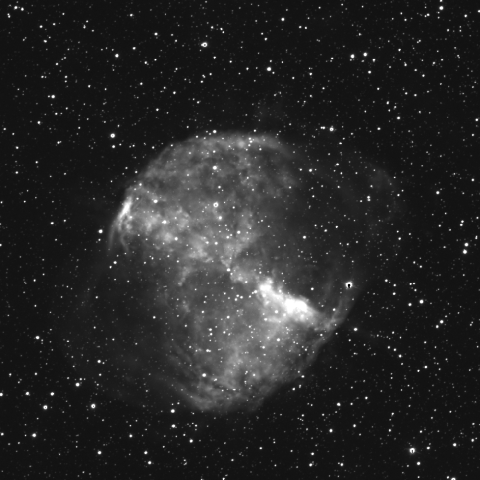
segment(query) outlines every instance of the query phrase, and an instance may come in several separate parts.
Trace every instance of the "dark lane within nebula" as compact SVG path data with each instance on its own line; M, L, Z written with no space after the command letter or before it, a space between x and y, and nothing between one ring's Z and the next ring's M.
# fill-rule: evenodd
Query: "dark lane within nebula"
M231 133L194 138L167 148L134 179L111 226L107 255L84 290L74 316L63 335L74 364L86 377L92 378L111 395L150 406L176 400L195 410L226 412L240 408L253 409L280 386L300 376L335 329L344 321L370 272L378 266L378 258L391 254L385 250L391 231L391 222L397 208L396 192L388 174L358 159L331 159L308 148L290 147L272 136Z

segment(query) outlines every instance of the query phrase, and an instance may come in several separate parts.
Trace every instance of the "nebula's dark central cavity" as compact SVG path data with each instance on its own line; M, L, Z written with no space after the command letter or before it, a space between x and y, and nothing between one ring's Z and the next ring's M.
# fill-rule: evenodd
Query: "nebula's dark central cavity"
M280 386L294 380L310 365L331 333L344 321L368 275L367 268L377 257L395 202L392 181L385 173L358 159L333 160L328 153L298 152L272 136L231 133L199 137L168 147L134 179L111 226L107 256L83 295L74 328L67 334L74 361L83 372L116 396L151 405L166 399L178 400L196 410L226 412L240 408L253 409Z

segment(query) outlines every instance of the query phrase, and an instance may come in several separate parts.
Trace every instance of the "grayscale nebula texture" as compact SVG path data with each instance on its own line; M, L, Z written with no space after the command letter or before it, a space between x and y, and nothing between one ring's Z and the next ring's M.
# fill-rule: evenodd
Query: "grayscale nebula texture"
M81 373L113 396L152 407L178 401L193 411L220 412L257 408L268 395L302 375L335 330L341 325L368 280L395 254L395 229L392 224L398 210L396 186L388 174L358 156L330 152L328 147L316 148L314 138L306 145L286 144L274 136L237 133L200 136L169 146L133 179L110 226L108 244L79 295L74 314L63 334L70 357Z

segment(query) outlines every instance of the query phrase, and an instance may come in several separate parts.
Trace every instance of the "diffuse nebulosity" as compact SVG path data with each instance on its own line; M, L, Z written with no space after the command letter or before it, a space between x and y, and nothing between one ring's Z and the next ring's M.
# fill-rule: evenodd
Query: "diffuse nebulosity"
M196 137L168 147L134 179L111 226L107 255L86 287L72 323L64 334L75 365L87 376L91 376L111 394L133 401L151 405L178 398L191 409L226 412L240 408L254 409L278 387L298 377L311 364L322 345L347 316L360 290L347 288L347 281L362 285L380 252L384 251L398 202L391 177L360 159L332 159L326 154L318 154L310 147L290 147L274 136L227 133Z

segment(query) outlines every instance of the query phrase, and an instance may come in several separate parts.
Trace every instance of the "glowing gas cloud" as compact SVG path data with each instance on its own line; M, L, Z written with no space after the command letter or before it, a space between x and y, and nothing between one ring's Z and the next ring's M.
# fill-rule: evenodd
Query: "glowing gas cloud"
M379 254L384 251L398 201L392 179L384 172L357 158L339 158L325 150L321 153L311 146L288 145L274 136L228 133L195 137L164 149L132 182L111 225L107 255L85 289L70 329L65 334L74 364L115 396L153 405L166 399L179 400L194 410L227 412L239 408L253 409L280 386L297 378L310 365L332 332L344 321Z

